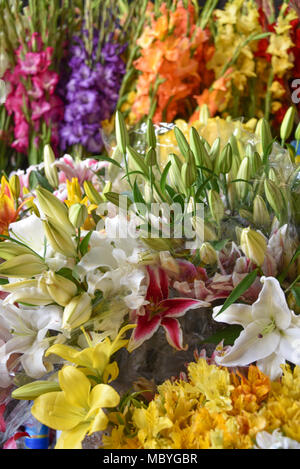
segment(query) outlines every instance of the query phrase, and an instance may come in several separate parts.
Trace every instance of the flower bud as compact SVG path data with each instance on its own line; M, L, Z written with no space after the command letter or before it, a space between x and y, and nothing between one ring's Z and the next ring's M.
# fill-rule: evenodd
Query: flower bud
M120 152L124 155L126 154L126 149L129 144L129 138L124 119L123 115L118 110L116 113L115 127L116 131L116 135L117 145Z
M18 200L20 193L20 189L21 189L19 177L17 175L13 175L9 180L9 184L13 198L15 199L13 200Z
M71 205L69 209L69 219L72 224L75 228L81 228L84 224L88 216L88 212L87 207L83 204L78 203Z
M91 298L88 293L85 292L75 297L65 306L63 314L62 327L70 330L78 327L88 321L92 313L92 307Z
M220 196L219 193L214 190L210 190L208 193L208 200L209 206L211 213L213 219L218 223L221 221L224 215L224 206Z
M77 293L77 287L74 282L52 271L47 271L42 277L39 281L39 285L41 289L47 293L52 299L55 302L61 306L66 306L72 299Z
M175 126L174 128L174 132L178 146L182 154L186 159L188 154L188 153L190 150L189 145L183 133L179 128Z
M253 216L251 212L245 209L240 209L239 211L239 216L240 214L241 218L243 218L250 222L251 223L253 223Z
M211 147L209 155L211 160L213 161L219 156L220 152L221 141L219 137L217 138L216 138Z
M282 195L280 190L274 182L268 179L265 179L264 183L264 187L266 198L268 202L274 211L276 215L280 216L284 207L284 204Z
M295 139L298 141L300 141L300 122L297 126L295 133Z
M147 132L146 134L148 147L152 147L155 151L156 147L156 138L154 126L151 119L149 119L147 123Z
M48 268L41 258L32 254L22 254L8 260L0 265L0 277L17 278L30 278L36 275L40 274Z
M237 179L240 179L245 180L243 181L238 181L236 184L236 188L238 196L242 201L245 198L249 191L250 187L247 182L243 182L248 181L250 177L250 163L248 157L245 157L242 161L239 168L237 175Z
M8 260L17 256L24 254L32 254L32 251L28 248L11 241L5 241L0 243L0 259L3 259Z
M49 220L48 221L42 220L45 233L47 239L54 251L58 252L68 257L76 257L76 249L72 237L59 226Z
M43 291L39 286L39 280L35 279L29 279L31 280L26 280L9 283L5 285L1 286L1 290L11 293L4 299L4 304L9 303L9 304L20 303L24 303L37 306L53 304L53 300L48 293Z
M173 187L178 189L180 193L185 193L186 188L185 187L183 183L181 175L182 163L179 157L175 154L170 154L167 161L171 161L171 164L168 175L169 175L170 181Z
M192 218L192 225L196 233L196 234L201 241L201 242L214 241L218 238L213 228L206 222L200 217L195 216L193 217Z
M214 164L214 171L216 175L222 174L226 174L230 171L232 163L232 149L230 143L227 143L224 147L220 154L216 157Z
M259 226L268 227L270 224L270 216L266 205L263 198L259 195L257 195L254 200L253 207L253 223Z
M156 251L166 251L170 250L171 246L170 241L169 239L161 238L141 238L141 239L147 246Z
M261 136L261 142L263 153L266 154L270 145L272 141L272 136L269 122L264 118L262 119L261 128L261 132L260 130Z
M296 111L294 106L290 106L285 115L281 124L280 131L280 136L282 141L285 142L290 136L292 132L294 124L295 119Z
M89 200L92 204L98 205L103 202L103 200L98 192L93 185L91 181L84 181L83 185L85 193Z
M151 166L152 166L156 165L157 161L157 157L155 149L152 147L150 147L147 152L145 157L145 161L146 165Z
M255 176L258 172L262 165L262 161L260 156L258 152L254 151L249 157L250 165L250 173L251 177Z
M146 163L144 158L132 147L131 146L127 146L127 151L129 156L128 158L128 162L130 169L137 171L141 171L147 179L149 176L149 171Z
M207 125L208 120L210 117L209 109L207 105L208 104L204 104L202 105L201 105L199 113L199 122L204 125Z
M181 174L182 180L185 187L185 194L187 190L195 181L197 176L197 174L195 170L194 165L186 162L182 164Z
M242 250L247 257L258 266L262 266L265 258L265 254L267 249L267 245L266 240L262 234L249 228L243 229L241 234L240 245Z
M54 164L55 160L55 156L53 151L50 145L48 144L46 145L45 145L43 154L44 164L45 175L49 183L54 187L58 187L59 184L58 175L57 169Z
M218 258L217 255L217 253L210 243L204 242L206 243L203 243L200 249L200 258L203 263L207 265L212 265L216 263Z
M24 385L16 389L12 393L12 398L20 400L33 400L45 393L61 391L60 385L57 382L45 380L46 381L34 381L30 383Z
M57 225L61 226L64 231L70 234L74 234L75 230L68 217L68 210L66 206L56 197L49 191L39 186L36 190L37 197L42 210L47 218L48 218L52 221Z

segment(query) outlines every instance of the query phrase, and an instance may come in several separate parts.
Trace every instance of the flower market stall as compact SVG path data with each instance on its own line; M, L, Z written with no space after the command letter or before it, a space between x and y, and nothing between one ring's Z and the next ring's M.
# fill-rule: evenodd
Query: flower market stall
M0 449L194 450L207 449L300 449L300 5L299 1L229 0L220 4L215 0L146 0L110 2L106 0L0 0Z

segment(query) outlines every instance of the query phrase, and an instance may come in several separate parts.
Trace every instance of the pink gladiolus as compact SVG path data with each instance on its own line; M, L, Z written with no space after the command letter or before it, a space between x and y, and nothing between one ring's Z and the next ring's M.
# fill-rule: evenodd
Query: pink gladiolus
M129 343L128 350L132 351L139 346L146 340L152 337L159 327L163 326L166 332L166 337L170 345L179 350L185 349L183 345L182 332L179 322L176 318L183 316L188 310L197 308L210 306L209 303L195 299L179 298L168 298L169 292L168 278L164 270L160 268L154 269L148 266L147 268L149 281L146 297L148 304L142 307L135 313L137 325L132 335Z
M22 73L26 75L35 75L40 71L42 59L41 53L31 52L27 52L24 59L22 61L19 57L19 62L20 68Z
M32 104L32 119L34 120L38 120L46 113L51 109L50 103L45 101L33 101Z
M46 91L51 95L55 92L54 91L59 79L59 77L57 73L46 69L46 70L34 77L33 80L37 87Z

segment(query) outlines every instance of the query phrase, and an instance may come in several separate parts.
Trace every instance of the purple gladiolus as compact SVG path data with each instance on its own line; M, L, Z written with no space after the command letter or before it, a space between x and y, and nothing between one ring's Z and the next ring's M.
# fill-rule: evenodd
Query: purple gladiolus
M62 77L60 95L65 99L65 109L64 120L60 129L60 139L62 151L73 144L80 144L85 147L88 152L97 153L101 151L103 144L101 136L101 122L105 120L110 119L115 110L123 77L126 71L126 65L121 57L127 45L121 45L115 41L112 34L107 37L107 41L101 49L100 59L97 61L97 55L99 39L99 33L94 33L93 48L90 58L81 37L74 36L68 61L69 75Z

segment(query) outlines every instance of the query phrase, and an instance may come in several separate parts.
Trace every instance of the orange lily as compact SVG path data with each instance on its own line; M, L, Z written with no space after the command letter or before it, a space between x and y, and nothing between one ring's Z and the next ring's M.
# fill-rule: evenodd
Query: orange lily
M27 200L23 202L17 208L17 201L14 199L10 185L4 175L1 179L0 200L0 234L7 234L10 223L15 222L17 219L20 211L23 205Z

